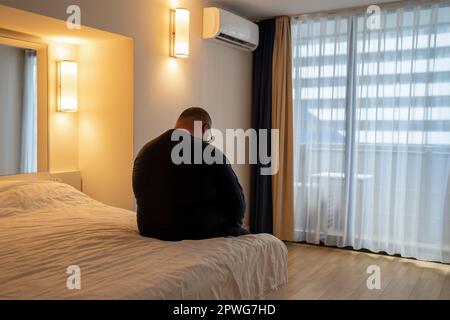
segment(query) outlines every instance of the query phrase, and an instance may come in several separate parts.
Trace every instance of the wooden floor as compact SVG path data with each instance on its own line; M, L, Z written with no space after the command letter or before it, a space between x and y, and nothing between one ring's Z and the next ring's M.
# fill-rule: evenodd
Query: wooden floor
M287 244L289 252L288 264L289 274L289 281L286 290L286 298L295 300L336 299L439 299L450 300L450 265L440 264L360 252L299 244ZM367 273L367 268L372 265L379 265L381 272L381 290L368 290L367 285L367 279L371 275Z

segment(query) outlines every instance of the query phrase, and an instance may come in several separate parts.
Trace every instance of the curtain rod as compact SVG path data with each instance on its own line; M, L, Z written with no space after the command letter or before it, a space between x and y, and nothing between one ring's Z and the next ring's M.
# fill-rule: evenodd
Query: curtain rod
M299 14L289 15L293 19L309 18L326 17L346 13L346 14L353 13L365 13L367 9L370 5L365 6L351 7L348 8L338 9L327 11ZM431 5L436 4L449 3L450 5L450 0L402 0L400 1L395 1L386 3L374 4L383 9L393 9L406 6L407 5L415 6L416 5L423 5L427 4Z

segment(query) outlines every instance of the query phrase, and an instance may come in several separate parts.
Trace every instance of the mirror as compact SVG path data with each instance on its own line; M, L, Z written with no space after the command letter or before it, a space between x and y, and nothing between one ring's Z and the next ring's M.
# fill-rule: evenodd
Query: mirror
M38 103L37 50L6 45L0 43L0 176L30 173L34 173L38 171Z

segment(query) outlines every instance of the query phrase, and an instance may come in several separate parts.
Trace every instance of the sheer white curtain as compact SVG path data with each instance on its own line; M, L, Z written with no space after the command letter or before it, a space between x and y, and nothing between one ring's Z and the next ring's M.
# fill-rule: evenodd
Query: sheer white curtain
M293 34L294 122L295 221L295 232L297 240L317 243L322 240L329 245L344 245L343 233L346 225L347 218L343 210L345 203L345 182L343 178L330 179L330 175L343 175L346 167L345 137L346 129L346 93L349 35L351 28L349 16L306 20L293 20L292 30Z
M322 240L326 245L348 246L427 260L450 262L450 11L449 4L406 6L382 11L379 29L367 30L366 17L362 14L293 20L295 140L296 153L295 166L295 215L297 240L318 243Z
M21 149L21 154L20 173L32 173L37 172L37 62L36 51L32 50L25 50L24 65L24 77L22 115L22 126Z

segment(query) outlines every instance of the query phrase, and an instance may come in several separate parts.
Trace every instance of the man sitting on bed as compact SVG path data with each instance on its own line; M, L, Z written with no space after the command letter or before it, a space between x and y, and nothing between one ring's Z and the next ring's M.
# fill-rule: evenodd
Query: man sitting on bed
M217 237L238 236L248 234L248 231L241 227L245 209L245 198L240 184L231 166L221 152L214 147L214 152L223 159L222 164L216 163L209 165L203 161L199 164L194 164L195 142L204 150L209 144L203 140L203 135L212 127L212 121L208 113L200 108L191 108L184 111L179 118L174 129L168 131L144 146L135 160L133 174L133 188L137 202L137 216L139 232L142 236L156 238L161 240L172 241L204 239ZM192 163L173 164L172 151L181 141L172 141L172 136L174 132L179 134L184 133L190 140ZM194 122L202 123L202 137L195 137Z

